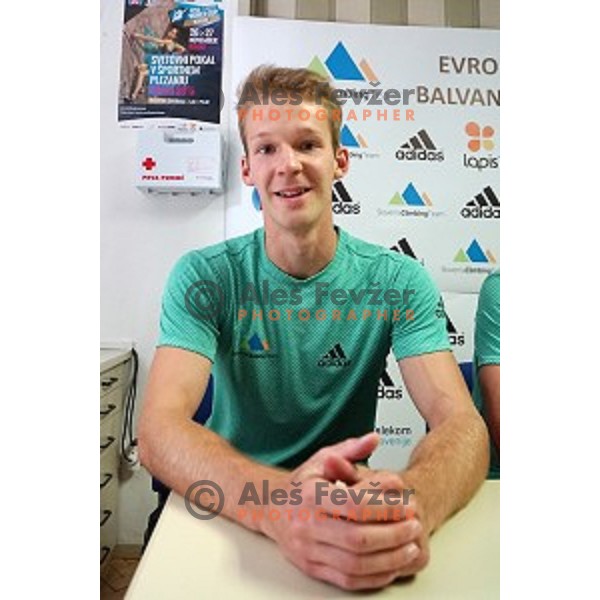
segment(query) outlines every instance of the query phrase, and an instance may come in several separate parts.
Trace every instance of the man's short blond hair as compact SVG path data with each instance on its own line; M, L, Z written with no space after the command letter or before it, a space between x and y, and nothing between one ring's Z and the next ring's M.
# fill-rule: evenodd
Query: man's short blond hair
M327 113L333 149L335 152L340 144L340 131L342 115L341 105L335 96L335 90L326 78L306 68L288 68L265 64L259 66L252 70L238 88L238 101L236 107L240 137L247 155L248 151L245 132L245 117L250 106L261 104L267 104L274 95L286 94L289 98L291 104L307 101L322 105Z

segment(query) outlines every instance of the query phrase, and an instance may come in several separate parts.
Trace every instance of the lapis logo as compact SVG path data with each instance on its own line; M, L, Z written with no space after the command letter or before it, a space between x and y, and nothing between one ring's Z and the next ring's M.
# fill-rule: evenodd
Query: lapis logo
M478 152L483 149L489 151L493 150L495 145L493 139L495 132L491 126L487 125L482 127L476 122L468 122L465 127L465 132L469 138L467 146L470 152Z
M466 250L466 251L461 247L454 258L454 262L461 263L496 263L496 258L489 249L484 251L479 242L474 238Z
M324 63L316 54L308 66L308 69L319 74L328 79L332 78L336 80L369 82L372 86L378 86L380 82L378 77L369 63L365 58L361 59L358 65L347 50L344 44L340 41L325 60Z
M499 165L499 156L491 154L496 145L494 140L495 132L494 128L489 125L481 125L476 122L472 121L467 123L464 129L467 136L467 145L468 153L463 153L463 166L466 168L476 169L479 171L486 169L497 169ZM487 154L485 157L483 153Z

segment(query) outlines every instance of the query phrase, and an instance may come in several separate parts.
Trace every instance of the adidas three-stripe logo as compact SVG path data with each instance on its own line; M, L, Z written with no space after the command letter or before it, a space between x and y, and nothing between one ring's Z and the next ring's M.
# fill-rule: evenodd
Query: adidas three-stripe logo
M340 343L337 343L334 347L321 357L317 364L320 367L345 367L351 365L351 360L348 359Z
M412 248L408 242L406 237L405 237L398 240L396 244L390 247L391 250L407 255L411 257L416 260L417 258Z
M409 243L408 244L407 238L400 238L396 244L390 247L390 250L409 256L424 265L424 260L417 257Z
M500 218L500 202L494 191L490 186L486 186L483 191L479 193L463 207L460 214L465 218L484 218L488 219L493 218Z
M446 327L448 335L449 340L451 345L457 345L462 346L465 342L465 337L464 333L459 333L456 329L455 325L450 319L447 313L446 316Z
M437 150L434 144L426 131L427 130L422 129L414 136L409 139L409 141L402 145L401 144L401 149L420 149Z
M377 395L377 399L390 399L390 400L402 398L402 389L396 387L387 370L384 370L380 378L379 383Z
M361 211L361 207L359 202L354 201L341 181L336 181L333 185L332 194L333 212L337 214L359 214Z
M438 161L444 160L443 151L438 149L425 129L422 129L415 135L410 138L408 142L402 144L396 153L396 158L399 160Z

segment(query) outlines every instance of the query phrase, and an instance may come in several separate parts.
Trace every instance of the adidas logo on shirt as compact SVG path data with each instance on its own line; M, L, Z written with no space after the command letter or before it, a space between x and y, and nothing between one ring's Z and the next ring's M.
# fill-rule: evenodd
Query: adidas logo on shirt
M410 138L408 142L402 144L395 154L397 160L422 161L444 161L444 156L443 151L437 148L424 128L415 135Z
M379 399L387 399L391 400L398 399L398 400L402 398L402 389L395 386L387 370L384 370L379 382L377 397Z
M348 359L340 343L337 343L334 347L321 357L317 364L320 367L346 367L351 364L351 360Z

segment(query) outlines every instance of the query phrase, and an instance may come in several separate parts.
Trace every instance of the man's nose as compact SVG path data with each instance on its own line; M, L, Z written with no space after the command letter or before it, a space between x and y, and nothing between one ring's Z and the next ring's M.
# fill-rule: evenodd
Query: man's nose
M281 149L278 166L278 172L282 174L293 173L297 173L303 168L296 151L292 147L286 146Z

